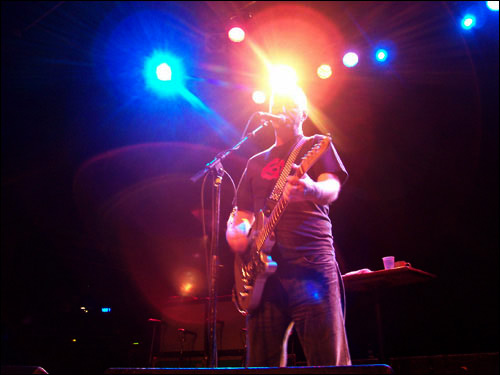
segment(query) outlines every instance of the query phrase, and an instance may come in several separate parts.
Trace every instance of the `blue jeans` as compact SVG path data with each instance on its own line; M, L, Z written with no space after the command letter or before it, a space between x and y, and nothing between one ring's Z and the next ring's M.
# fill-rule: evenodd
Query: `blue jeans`
M286 350L286 333L290 323L294 321L294 326L306 357L308 366L351 365L349 350L345 330L341 293L341 276L333 253L303 256L291 261L278 261L278 270L267 279L259 308L247 316L247 366L252 367L266 366L279 367L282 354L282 350Z

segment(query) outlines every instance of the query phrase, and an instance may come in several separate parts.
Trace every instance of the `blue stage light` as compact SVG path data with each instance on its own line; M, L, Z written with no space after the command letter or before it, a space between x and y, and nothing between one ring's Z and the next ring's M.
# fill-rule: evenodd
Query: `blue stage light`
M397 47L392 40L378 40L373 46L373 48L370 53L371 57L373 63L389 68L392 63L395 59L397 54Z
M145 82L146 88L154 92L161 97L168 97L180 94L182 93L184 89L185 75L184 68L180 59L164 51L155 50L152 55L146 58L144 65L143 74Z
M385 62L388 58L388 54L387 50L383 49L384 48L380 48L376 50L375 55L375 59L379 62Z
M492 11L499 11L499 1L486 1L486 4L488 8Z
M158 65L156 69L156 74L158 79L162 81L170 81L172 77L172 73L171 69L169 65L165 63L161 63L163 64Z
M466 14L462 19L461 24L462 28L467 30L473 28L475 25L476 27L476 18L475 16L471 14Z
M103 122L116 124L121 127L130 125L131 132L137 125L160 129L167 139L195 139L201 124L206 124L226 141L231 142L232 137L238 137L239 133L233 125L204 103L203 96L207 96L216 104L212 94L207 87L211 82L204 77L205 36L199 32L197 18L189 7L181 6L179 2L161 2L162 11L152 10L142 2L131 2L129 7L114 7L112 11L100 25L99 32L92 49L96 74L100 83L110 91L110 96L116 105ZM186 131L182 134L176 131L180 125ZM167 116L173 121L164 121Z

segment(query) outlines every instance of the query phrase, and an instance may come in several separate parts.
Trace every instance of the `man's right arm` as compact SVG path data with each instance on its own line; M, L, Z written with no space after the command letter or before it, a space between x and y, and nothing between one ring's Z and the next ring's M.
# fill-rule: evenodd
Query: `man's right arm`
M248 234L253 223L255 219L254 214L251 212L243 210L235 210L230 216L227 223L226 237L227 241L231 248L235 252L240 253L245 251L248 245Z

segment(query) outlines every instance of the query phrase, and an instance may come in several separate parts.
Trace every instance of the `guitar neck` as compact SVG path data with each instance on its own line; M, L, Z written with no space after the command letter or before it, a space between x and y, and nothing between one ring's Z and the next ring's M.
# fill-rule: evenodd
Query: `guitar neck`
M287 201L283 196L278 202L272 211L266 223L262 229L259 233L256 240L256 245L258 250L260 250L269 236L274 230L277 224L281 217L281 216L288 204L288 199Z
M281 196L262 229L257 236L255 242L258 252L260 250L269 236L274 230L288 204L288 200ZM316 144L303 158L302 162L295 172L294 176L300 178L306 173L327 148L331 141L330 135L322 139L320 143Z
M264 243L271 233L275 230L276 226L279 221L289 202L283 195L279 200L272 211L266 223L262 229L257 237L256 241L257 249L260 250ZM296 177L300 178L304 175L303 164L297 170L295 174Z

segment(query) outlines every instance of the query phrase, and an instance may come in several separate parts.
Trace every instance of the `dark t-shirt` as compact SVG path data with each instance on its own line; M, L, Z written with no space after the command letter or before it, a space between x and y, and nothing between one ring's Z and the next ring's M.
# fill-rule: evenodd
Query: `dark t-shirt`
M276 244L273 250L273 257L292 259L311 253L331 252L333 248L332 226L329 217L329 205L319 205L310 201L289 203L276 228ZM264 207L269 196L298 138L296 138L278 147L272 147L250 158L239 184L236 203L238 209L256 213ZM337 176L342 185L347 178L348 174L333 145L330 146L312 166L307 173L315 182L321 173L331 173ZM300 165L300 159L311 149L314 144L319 142L323 136L317 135L309 138L303 146L295 163Z

